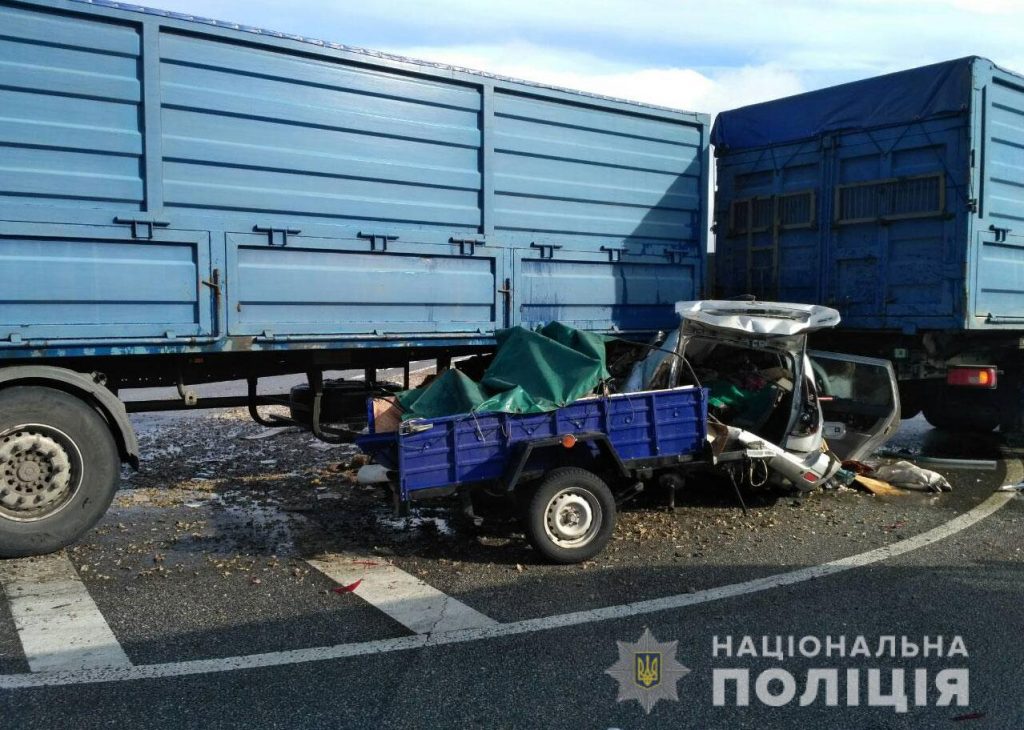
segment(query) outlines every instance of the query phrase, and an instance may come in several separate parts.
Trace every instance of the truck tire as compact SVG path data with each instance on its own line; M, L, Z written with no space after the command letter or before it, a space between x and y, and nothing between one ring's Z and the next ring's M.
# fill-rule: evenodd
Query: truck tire
M610 540L616 521L616 509L614 497L605 482L592 472L577 467L563 467L551 471L542 480L529 500L526 516L526 534L531 544L546 558L554 563L567 564L582 562L598 554Z
M1000 420L999 429L1002 434L1014 434L1019 435L1024 432L1024 386L1020 372L1015 365L1005 366L1005 375L1000 382L999 390L1002 394L1000 400Z
M120 460L116 443L106 422L97 411L81 399L59 390L38 386L18 386L0 391L0 557L7 558L47 554L73 543L98 522L111 503L119 482Z
M923 406L928 400L928 388L920 383L922 381L900 381L899 386L900 408L901 420L908 420L914 418L922 412Z
M931 399L925 403L922 410L928 423L938 429L956 432L987 433L992 431L1000 424L1001 416L998 399L1002 394L997 391L976 391L960 390L944 387L937 390Z

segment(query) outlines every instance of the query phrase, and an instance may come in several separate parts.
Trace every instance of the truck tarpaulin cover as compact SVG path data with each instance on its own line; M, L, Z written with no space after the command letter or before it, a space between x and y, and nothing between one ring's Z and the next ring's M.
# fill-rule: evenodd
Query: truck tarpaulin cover
M554 410L592 393L602 381L610 377L606 367L605 336L576 330L554 321L536 332L520 327L497 331L496 336L499 348L479 384L458 370L448 369L428 386L398 393L398 400L403 410L403 418L432 418L469 413L497 412L516 413L540 413Z
M724 112L717 116L710 140L715 146L731 149L753 148L814 138L824 133L854 129L867 129L908 122L937 115L959 112L966 109L970 98L973 56L868 79Z

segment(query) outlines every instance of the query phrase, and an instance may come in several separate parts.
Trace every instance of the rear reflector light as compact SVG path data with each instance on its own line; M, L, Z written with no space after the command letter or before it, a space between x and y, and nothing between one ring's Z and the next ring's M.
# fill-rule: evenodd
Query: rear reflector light
M803 474L803 479L809 483L813 483L817 481L819 477L814 472L808 471Z
M959 367L950 369L947 373L947 385L956 386L986 388L997 388L997 369L993 367Z

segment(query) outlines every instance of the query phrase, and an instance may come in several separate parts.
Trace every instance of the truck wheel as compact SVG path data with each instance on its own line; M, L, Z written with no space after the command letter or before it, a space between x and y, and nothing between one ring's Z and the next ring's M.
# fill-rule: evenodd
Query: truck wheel
M899 386L900 408L901 420L908 420L915 417L921 413L924 404L928 399L927 389L921 385L920 381L900 381Z
M1000 412L997 404L989 393L961 393L953 394L948 393L940 395L923 406L923 413L928 423L938 429L956 432L988 433L994 430L1000 423Z
M39 386L19 386L0 391L0 557L7 558L46 554L57 550L77 540L101 518L112 500L119 481L120 463L117 446L105 420L84 401L62 391Z
M532 496L527 507L526 522L526 534L534 548L551 561L563 564L582 562L598 554L611 538L616 523L616 510L614 497L605 482L590 471L574 467L566 467L553 470L543 479Z

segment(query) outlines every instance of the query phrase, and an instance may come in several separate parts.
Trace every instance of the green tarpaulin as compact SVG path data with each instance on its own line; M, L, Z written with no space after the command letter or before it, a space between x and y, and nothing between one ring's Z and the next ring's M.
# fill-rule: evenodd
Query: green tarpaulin
M457 370L447 370L427 386L399 393L397 397L403 412L403 418L431 418L475 412L537 413L551 411L592 393L600 383L610 377L606 367L605 336L582 331L554 322L535 332L519 327L498 331L495 336L499 346L492 362L479 383Z

